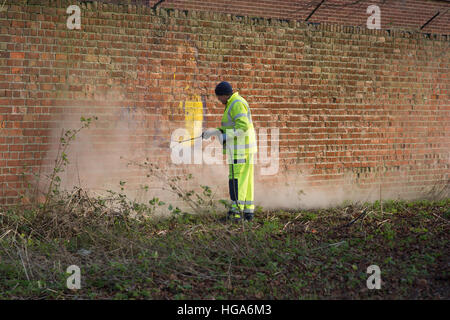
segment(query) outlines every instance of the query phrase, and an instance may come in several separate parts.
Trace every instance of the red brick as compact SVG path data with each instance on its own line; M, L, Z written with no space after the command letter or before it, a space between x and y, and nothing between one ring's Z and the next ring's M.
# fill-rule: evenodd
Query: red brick
M75 148L83 160L97 164L98 160L89 158L92 150L84 152L83 146L103 153L102 166L113 152L132 153L136 151L151 155L153 160L164 165L170 163L169 152L164 146L175 128L187 126L182 102L200 99L205 101L204 127L218 126L223 108L214 96L214 84L223 79L230 81L250 103L256 128L275 127L280 128L280 173L273 177L257 177L275 187L282 186L289 180L303 179L320 188L330 184L338 185L338 176L345 175L368 190L378 181L380 167L388 168L383 177L387 186L409 192L423 185L442 182L448 171L448 97L446 93L448 61L445 57L448 38L424 39L420 33L402 34L401 28L416 29L444 5L440 2L405 0L402 4L406 9L400 11L397 2L380 3L383 14L382 23L392 23L392 32L352 28L348 25L364 25L367 18L364 6L344 6L332 12L326 1L309 20L323 23L319 26L307 26L294 20L303 21L312 9L300 7L296 1L231 1L225 8L220 1L174 0L163 2L160 6L189 10L186 17L183 11L170 12L165 20L128 6L100 6L98 17L90 18L83 30L69 31L56 25L66 8L52 6L22 5L23 17L9 16L0 23L4 35L0 37L0 100L0 182L9 181L20 188L18 176L25 164L36 173L41 165L52 166L60 132L58 128L77 128L80 116L97 115L102 119L89 132L89 143ZM139 174L130 169L110 171L101 177L120 180L122 175L131 183L139 184ZM423 31L449 33L449 19L436 19ZM220 13L290 19L286 22L229 17ZM0 193L0 203L11 203L15 195ZM307 177L298 176L299 170L306 170ZM332 5L338 5L345 0L335 0ZM195 12L191 9L216 12ZM38 22L45 30L36 28Z
M10 52L10 58L13 59L24 59L25 57L25 53L23 52Z

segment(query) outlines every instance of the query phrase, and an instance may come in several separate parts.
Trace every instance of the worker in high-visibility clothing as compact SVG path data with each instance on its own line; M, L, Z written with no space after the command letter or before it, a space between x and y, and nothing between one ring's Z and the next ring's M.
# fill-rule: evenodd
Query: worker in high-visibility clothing
M203 139L208 139L213 136L217 137L223 145L223 153L227 155L229 167L229 192L232 203L230 211L228 213L227 218L233 220L240 220L243 218L248 221L253 220L255 207L254 200L254 156L257 151L256 137L249 106L245 99L240 96L238 92L233 93L232 86L227 82L221 82L216 86L215 93L220 102L226 106L222 119L221 127L205 131L202 135Z

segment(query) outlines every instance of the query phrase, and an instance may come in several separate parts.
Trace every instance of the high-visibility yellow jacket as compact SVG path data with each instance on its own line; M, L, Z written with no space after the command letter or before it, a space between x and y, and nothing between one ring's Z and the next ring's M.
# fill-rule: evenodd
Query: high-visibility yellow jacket
M256 136L249 106L245 99L240 96L238 92L235 92L228 100L222 119L221 126L219 129L223 134L224 140L224 145L223 154L229 153L234 160L239 159L245 159L245 156L249 154L253 154L257 152Z

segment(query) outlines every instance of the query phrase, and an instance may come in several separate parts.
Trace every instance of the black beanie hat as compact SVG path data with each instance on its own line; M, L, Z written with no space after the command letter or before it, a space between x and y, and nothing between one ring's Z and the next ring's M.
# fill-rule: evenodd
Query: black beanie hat
M215 93L217 96L224 95L231 95L233 92L232 86L227 82L225 81L223 81L216 86Z

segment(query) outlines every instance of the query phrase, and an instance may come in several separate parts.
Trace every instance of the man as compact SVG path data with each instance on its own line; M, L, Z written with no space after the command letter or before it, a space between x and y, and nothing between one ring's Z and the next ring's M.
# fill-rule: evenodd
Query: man
M254 213L254 187L253 183L254 179L254 155L257 151L256 137L249 106L245 99L240 96L238 92L233 93L232 86L227 82L220 82L215 89L215 94L220 102L226 106L224 112L220 128L206 130L202 135L203 139L208 139L213 136L217 137L223 145L223 154L228 154L229 172L229 191L232 204L230 211L228 213L227 218L233 220L241 220L243 215L245 220L249 221L253 219Z

